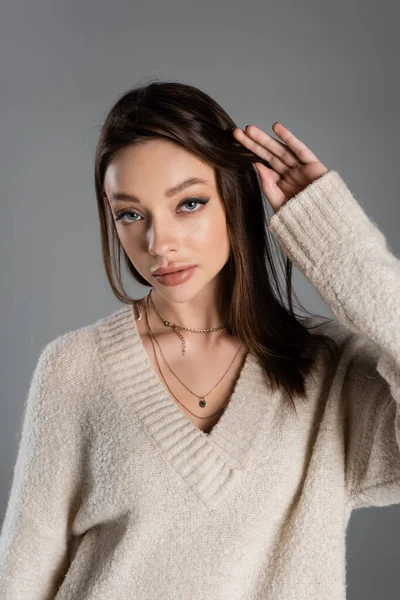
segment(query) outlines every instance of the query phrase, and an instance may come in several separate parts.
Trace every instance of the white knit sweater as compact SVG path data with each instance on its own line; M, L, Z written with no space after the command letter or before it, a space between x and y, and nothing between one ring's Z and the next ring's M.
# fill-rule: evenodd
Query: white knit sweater
M337 172L331 170L286 203L270 220L267 228L329 306L336 318L312 331L329 333L340 345L340 358L332 363L326 353L308 383L308 401L297 405L297 417L284 391L273 394L255 357L248 354L227 408L209 435L191 423L169 396L153 368L140 337L131 306L126 306L90 325L69 332L48 343L41 352L27 396L18 455L0 540L0 600L343 600L346 592L345 532L352 509L400 503L400 261L390 252L385 237L367 216Z

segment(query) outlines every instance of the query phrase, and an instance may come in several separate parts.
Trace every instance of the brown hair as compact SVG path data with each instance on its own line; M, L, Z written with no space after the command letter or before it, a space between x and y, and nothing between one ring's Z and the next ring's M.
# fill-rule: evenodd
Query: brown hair
M223 315L227 333L237 337L251 353L255 355L264 369L273 390L284 387L294 405L293 394L306 399L306 379L316 362L318 350L327 349L331 356L338 350L335 340L327 335L311 333L302 321L308 318L294 312L292 294L303 310L312 315L300 303L292 288L292 263L273 240L279 256L285 258L285 273L288 308L284 304L282 293L270 246L271 237L268 233L265 206L263 195L253 163L260 162L271 168L268 163L236 141L231 133L235 123L218 103L200 89L184 83L154 81L131 89L119 97L107 115L101 129L95 152L95 188L101 228L101 244L103 261L109 282L116 297L126 304L134 304L137 300L129 297L124 290L121 275L121 251L128 271L137 282L144 286L153 287L137 271L121 245L103 185L106 170L116 152L123 147L151 139L171 139L214 167L218 191L224 204L231 250L229 259L221 271L216 301L218 313Z

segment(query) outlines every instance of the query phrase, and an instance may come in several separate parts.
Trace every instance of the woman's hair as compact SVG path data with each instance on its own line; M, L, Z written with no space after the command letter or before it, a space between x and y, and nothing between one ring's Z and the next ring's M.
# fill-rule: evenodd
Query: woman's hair
M230 247L230 256L220 273L216 299L218 312L223 318L227 333L237 337L251 353L255 355L264 369L273 390L284 387L296 410L293 394L306 400L306 380L316 362L318 350L327 349L331 356L338 350L336 342L327 335L311 333L302 320L309 320L293 311L292 293L303 310L308 313L292 290L292 263L275 243L277 256L285 259L285 273L288 308L284 304L281 287L272 255L263 195L253 163L260 162L271 168L269 164L234 139L232 133L235 123L218 103L203 91L190 85L171 81L163 82L156 81L128 90L115 102L102 125L95 153L95 188L101 228L101 244L103 261L109 282L116 297L126 304L135 304L138 300L128 296L123 287L121 272L121 251L127 268L134 279L142 285L152 287L137 271L121 245L104 188L104 180L106 169L118 150L127 146L153 139L169 139L208 163L215 171L217 188L225 208Z

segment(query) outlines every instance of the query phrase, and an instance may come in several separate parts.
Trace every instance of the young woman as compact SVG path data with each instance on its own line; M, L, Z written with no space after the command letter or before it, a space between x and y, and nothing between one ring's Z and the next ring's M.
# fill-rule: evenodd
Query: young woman
M276 138L252 124L241 130L215 101L198 88L175 82L154 82L121 95L105 119L96 150L95 179L104 265L113 292L125 306L96 322L58 337L42 350L29 388L18 456L0 541L0 597L5 600L171 600L345 599L345 533L352 509L400 503L400 262L390 251L384 236L364 212L337 171L329 170L282 122L272 125ZM292 262L300 269L335 314L332 320L301 316L293 311L291 283ZM131 298L123 288L120 256L134 281L151 289L143 298ZM286 303L271 249L273 241L286 260Z

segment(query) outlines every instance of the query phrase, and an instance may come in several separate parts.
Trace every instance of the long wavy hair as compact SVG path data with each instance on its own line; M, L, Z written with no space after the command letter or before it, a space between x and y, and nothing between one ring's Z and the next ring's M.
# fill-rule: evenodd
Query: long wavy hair
M114 155L122 148L151 139L171 139L215 168L217 188L224 205L231 251L230 256L220 273L216 299L218 315L222 315L227 333L237 337L251 353L255 355L262 366L273 390L284 387L296 411L293 395L307 399L307 376L312 374L319 350L328 350L332 359L338 349L336 341L328 335L313 333L309 330L321 325L307 326L305 322L313 320L294 312L292 295L303 311L315 317L302 306L292 288L292 263L274 240L274 248L285 274L285 298L275 265L270 243L272 239L267 229L267 205L253 163L261 162L271 169L271 165L236 141L231 133L236 124L220 105L205 92L191 85L173 81L161 82L156 80L129 90L118 98L108 113L101 127L95 153L94 179L101 230L101 242L102 256L108 280L116 297L124 303L134 305L139 299L130 297L124 290L121 269L121 253L128 272L141 285L152 287L138 272L121 245L104 187L105 172Z

